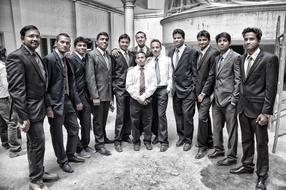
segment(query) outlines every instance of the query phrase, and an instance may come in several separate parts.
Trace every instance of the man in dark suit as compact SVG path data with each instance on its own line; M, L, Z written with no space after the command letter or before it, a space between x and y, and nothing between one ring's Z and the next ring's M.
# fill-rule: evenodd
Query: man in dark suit
M147 38L146 35L143 31L138 31L135 36L136 42L137 44L138 45L132 48L130 48L130 50L134 55L138 52L144 52L147 58L148 57L152 56L152 54L150 50L151 49L146 46L146 42Z
M126 34L122 34L119 38L118 42L120 47L118 56L111 56L113 65L113 81L112 79L113 92L116 98L116 104L117 110L115 124L115 137L114 141L115 151L122 152L121 142L124 141L131 143L130 135L131 133L130 109L130 96L126 89L126 77L128 69L133 66L134 61L134 57L132 53L128 49L130 42L130 37Z
M190 150L192 146L193 134L194 126L193 121L193 117L195 113L195 103L196 101L195 86L197 78L197 62L198 52L194 49L185 45L184 43L185 35L184 31L180 29L175 29L173 32L173 43L175 47L174 49L170 51L169 56L171 58L173 67L173 88L172 92L173 98L173 107L176 121L177 133L179 138L176 144L177 147L184 145L183 150L186 151Z
M198 58L197 64L198 74L198 82L196 85L196 96L200 95L209 75L209 72L215 62L215 57L218 53L217 49L213 48L210 44L210 35L208 31L202 30L197 34L197 38L198 44L200 48L200 54ZM210 117L209 110L211 106L211 97L209 96L205 96L202 102L198 102L197 104L199 116L198 117L198 123L197 144L199 149L195 157L196 159L200 159L204 157L207 153L207 149L213 147L212 130L211 121Z
M69 50L71 41L69 35L65 33L61 33L57 35L55 44L56 48L53 52L49 54L43 59L48 69L49 76L48 77L49 83L48 88L47 103L48 107L47 110L47 114L50 126L50 130L54 151L59 165L64 172L72 173L73 171L72 167L70 166L69 162L84 162L84 159L80 158L75 155L77 145L79 125L78 125L76 112L74 108L78 111L82 110L83 106L79 97L76 92L74 78L72 69L69 63L66 58L66 54ZM68 134L66 152L63 143L63 133L62 128L63 124L66 129Z
M226 122L226 126L229 137L228 138L228 146L227 157L217 162L218 165L225 166L231 165L237 163L237 142L238 138L237 129L238 128L236 107L238 102L239 94L239 88L241 80L240 69L239 67L240 63L240 55L229 48L231 43L231 37L227 32L222 32L216 36L216 40L220 53L215 59L215 63L210 71L208 79L203 88L201 93L198 98L198 102L202 102L205 97L213 92L214 94L214 100L212 106L213 122L214 144L215 151L209 155L209 158L215 158L220 156L224 156L223 135L223 128Z
M83 109L77 112L78 117L80 121L81 129L81 139L78 139L77 149L76 153L77 151L78 156L85 158L89 158L90 157L90 153L94 152L94 150L88 146L90 141L91 119L91 111L89 98L85 77L85 69L86 59L87 47L87 43L86 39L80 36L81 37L77 37L74 41L74 52L73 52L69 55L67 55L67 59L71 66L73 70L74 74L76 91L75 92L79 97L83 105Z
M9 86L9 90L13 103L13 108L19 116L19 121L22 125L22 129L27 135L27 153L29 162L29 176L30 180L29 189L37 189L48 190L47 186L43 184L43 181L54 180L58 180L58 175L54 174L50 174L44 171L44 165L43 167L45 148L45 136L43 127L43 123L46 112L45 100L46 96L47 78L47 70L40 57L35 51L39 47L40 41L40 33L37 27L29 25L22 28L20 32L22 42L22 46L9 55L6 62L7 76Z
M110 101L112 100L112 65L110 56L106 50L108 46L109 36L106 32L102 32L97 35L96 43L98 47L89 53L89 59L86 65L86 79L89 92L93 105L93 130L95 137L95 149L101 154L106 156L111 155L111 152L105 148L105 143L110 143L111 141L107 138L105 129L110 105Z
M254 132L256 136L257 157L256 172L258 178L256 186L256 190L265 190L266 188L265 182L268 176L269 164L268 141L268 134L267 127L269 119L269 116L273 114L273 109L277 88L279 64L277 56L264 51L259 48L262 32L259 28L245 28L242 33L244 40L244 45L246 52L241 58L241 63L240 67L242 75L242 81L240 89L240 100L238 106L239 119L241 128L242 146L243 150L242 165L237 168L231 169L230 172L234 174L253 173L254 169L254 151L255 146L254 141Z

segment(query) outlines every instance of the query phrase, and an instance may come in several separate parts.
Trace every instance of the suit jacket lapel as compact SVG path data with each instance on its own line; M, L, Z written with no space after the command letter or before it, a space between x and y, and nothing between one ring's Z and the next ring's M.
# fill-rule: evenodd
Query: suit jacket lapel
M262 50L261 52L260 50L260 52L254 61L254 62L251 67L247 75L247 79L250 74L251 76L251 74L256 68L260 63L260 62L264 55Z
M82 65L83 63L79 56L75 53L73 51L72 55L78 63L78 64Z
M182 62L182 60L186 53L187 49L187 48L186 46L180 57L176 67L175 70L177 70Z
M58 54L54 51L53 54L55 58L56 62L56 64L58 64L61 70L61 74L64 75L64 69L62 61Z
M103 68L104 66L107 71L108 69L107 64L104 58L100 52L98 52L100 51L96 49L96 53L100 61L103 66Z
M220 67L218 69L217 75L221 72L223 68L229 61L232 57L233 55L232 56L233 52L231 49L230 51L225 58L224 60L223 58L223 62L222 60ZM220 60L217 60L217 64L216 64L218 68L218 61Z
M206 52L198 63L198 67L197 65L198 71L203 64L207 57L209 57L209 53L210 53L212 47L210 46Z
M40 67L33 56L32 56L28 50L23 46L22 45L22 49L24 52L29 58L29 59L32 63L32 64L34 67L36 71L39 75L41 79L45 82L46 82L45 77L44 75L43 77L42 71L41 73ZM41 57L35 52L39 58ZM42 61L41 58L40 60ZM45 71L46 73L46 70Z
M246 58L246 54L243 54L241 58L242 61L241 66L241 71L242 81L245 82L246 80L245 72L245 68L244 65L245 67L244 63Z

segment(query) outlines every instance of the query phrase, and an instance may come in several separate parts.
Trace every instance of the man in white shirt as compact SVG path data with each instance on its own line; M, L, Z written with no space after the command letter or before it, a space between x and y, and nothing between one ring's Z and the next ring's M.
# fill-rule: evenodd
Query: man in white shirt
M172 73L173 71L170 58L162 54L161 53L162 46L160 41L156 39L153 39L150 44L151 50L153 57L150 58L147 66L154 70L156 74L157 84L157 89L154 94L152 100L153 109L153 113L152 132L156 136L152 142L154 144L160 142L161 146L160 151L165 152L168 148L169 144L168 139L168 134L167 123L166 112L168 101L168 94L171 90L172 86Z
M152 150L151 142L152 132L151 134L152 117L153 113L152 108L152 96L156 89L157 85L156 74L154 70L145 67L146 57L144 52L140 52L136 54L135 62L138 64L133 68L128 70L126 80L126 91L131 95L130 106L131 119L132 131L134 148L135 152L140 150L140 134L141 136L140 126L141 121L143 125L144 137L144 143L147 150Z

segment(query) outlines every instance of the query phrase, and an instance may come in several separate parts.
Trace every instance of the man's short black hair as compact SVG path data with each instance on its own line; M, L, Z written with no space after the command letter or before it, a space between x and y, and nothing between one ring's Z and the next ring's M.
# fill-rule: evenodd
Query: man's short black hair
M101 32L99 33L98 34L96 40L98 40L101 35L106 36L109 40L109 35L105 32Z
M86 44L87 46L88 44L88 43L87 39L81 36L77 37L74 41L74 47L78 44L76 43L82 42Z
M118 42L120 42L121 39L128 39L129 43L130 42L130 38L128 34L124 34L120 35Z
M208 31L204 30L200 31L197 35L197 39L200 37L206 37L210 42L210 35Z
M64 36L68 38L70 38L70 36L66 33L61 33L56 36L56 41L58 41L60 36Z
M38 28L36 26L32 25L26 25L28 26L24 26L20 31L20 35L22 40L23 40L27 31L32 30L36 30L40 33Z
M155 42L158 42L160 44L160 48L162 46L160 41L158 39L154 39L150 42L150 46L151 48L151 44Z
M145 33L142 31L138 31L135 36L137 36L137 34L142 33L146 39L146 33Z
M223 37L224 39L225 37L228 41L229 42L231 43L231 38L230 34L226 32L223 32L219 34L215 37L217 44L218 42L218 40Z
M176 29L174 30L172 35L174 36L176 34L180 34L183 38L184 40L185 38L185 32L181 29Z
M261 41L262 33L261 29L260 28L252 27L248 27L244 29L242 33L243 38L244 37L246 33L250 32L254 32L252 33L256 34L256 37L258 41Z

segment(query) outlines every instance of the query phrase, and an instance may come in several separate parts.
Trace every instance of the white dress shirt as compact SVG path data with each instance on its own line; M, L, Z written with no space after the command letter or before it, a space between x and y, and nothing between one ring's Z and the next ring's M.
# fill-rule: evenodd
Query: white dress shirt
M257 48L253 54L251 55L249 54L248 53L244 62L244 68L246 75L247 73L248 64L249 60L248 62L249 58L248 59L249 55L252 59L250 63L250 68L252 66L257 57L261 50L260 48Z
M0 98L5 98L9 96L8 89L7 75L6 70L5 64L4 62L0 60Z
M173 71L171 63L171 59L168 57L164 55L160 54L158 57L159 68L160 72L160 79L161 79L159 84L157 85L160 86L167 86L167 91L170 92L172 88L172 73ZM148 67L156 72L155 66L156 62L155 58L157 57L153 56L152 58L148 60L148 63L146 63L146 67Z
M140 96L139 92L140 90L140 66L136 65L135 67L129 69L127 73L126 82L126 89L127 91L133 99L138 100L144 101L151 96L152 96L155 91L157 87L157 82L155 70L149 69L148 67L144 67L145 88L145 92Z
M179 52L179 59L180 59L182 54L186 47L186 46L184 43L181 47L177 48L176 47L172 58L173 59L173 63L176 63L176 56L177 52L176 52L178 48Z

